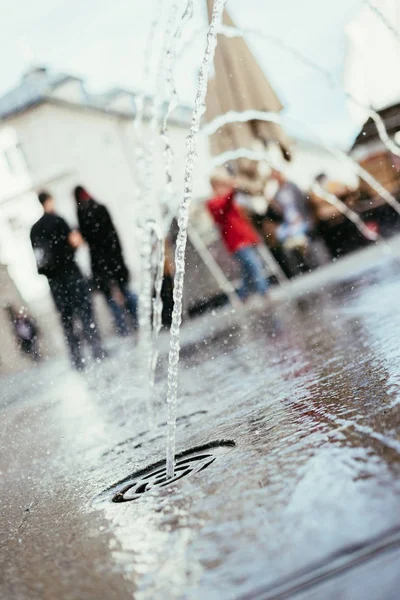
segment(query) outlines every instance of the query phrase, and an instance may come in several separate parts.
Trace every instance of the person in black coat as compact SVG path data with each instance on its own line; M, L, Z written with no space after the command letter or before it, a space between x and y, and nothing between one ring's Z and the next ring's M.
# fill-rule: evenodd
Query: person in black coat
M85 369L86 363L83 352L82 339L77 334L74 321L79 320L82 327L83 336L91 348L93 357L97 361L101 360L108 355L102 347L101 340L97 326L87 282L75 261L75 252L83 240L77 231L72 231L66 221L56 213L54 199L49 193L42 191L37 197L43 208L43 215L32 227L30 235L31 242L36 261L38 273L47 278L52 296L61 320L73 367L80 371Z
M129 288L130 274L124 260L122 249L118 234L106 207L94 200L82 186L77 186L74 191L74 195L76 202L79 227L82 236L89 246L94 289L103 293L114 317L117 329L121 335L127 335L128 331L123 310L114 296L115 291L119 291L123 299L126 311L131 315L134 327L137 328L137 296Z

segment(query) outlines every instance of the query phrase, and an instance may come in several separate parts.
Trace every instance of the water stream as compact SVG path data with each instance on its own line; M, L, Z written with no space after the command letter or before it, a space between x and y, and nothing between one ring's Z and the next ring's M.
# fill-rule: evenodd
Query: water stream
M169 119L174 109L178 107L179 101L174 74L174 67L177 49L182 33L186 25L191 19L193 15L193 0L187 0L185 8L182 16L179 20L178 25L167 48L166 57L165 81L167 96L169 99L163 120L160 135L164 143L165 170L166 180L166 186L167 194L172 195L173 191L172 164L174 155L169 135L168 126Z
M162 137L164 98L169 97L169 108L173 103L169 78L173 68L169 65L173 57L174 40L176 33L175 29L178 13L178 2L173 2L164 21L162 13L163 4L161 0L156 7L157 15L152 23L145 64L145 77L148 86L152 81L152 92L147 103L147 113L149 133L145 136L143 130L145 96L143 95L136 121L136 128L138 132L138 154L141 161L139 168L141 218L140 223L141 235L141 286L139 298L140 356L143 364L141 371L144 376L142 383L148 409L150 427L154 427L153 404L155 373L158 355L158 337L161 327L162 303L161 292L164 264L164 236L162 221L162 208L161 204L162 194L157 183L158 143ZM159 56L155 57L154 47L156 38L160 40ZM171 159L165 158L167 172L170 168ZM168 118L170 108L167 112ZM157 260L154 265L155 256Z
M166 97L169 98L160 129L160 138L164 145L163 157L164 159L165 181L164 193L159 193L159 210L160 222L153 232L156 237L156 254L154 286L155 296L153 300L153 329L150 368L150 389L153 394L155 382L155 375L159 351L158 346L158 339L162 324L162 313L163 305L161 293L164 272L165 252L164 240L170 227L170 221L167 219L167 227L164 226L162 211L164 207L168 211L172 203L174 192L174 186L172 169L174 154L169 134L168 123L170 116L179 103L174 74L174 65L176 58L176 48L186 24L193 16L193 0L188 0L182 15L178 20L177 27L173 30L178 11L178 4L172 4L169 22L167 29L169 33L165 50L164 79Z
M189 217L189 211L193 190L194 170L197 158L197 138L200 130L201 118L205 111L205 101L207 90L209 69L213 59L217 42L217 31L221 22L226 0L215 0L211 22L207 35L207 42L198 78L198 85L190 129L186 142L187 152L186 156L183 197L180 204L178 220L179 230L176 246L175 261L176 271L174 285L174 305L170 338L167 402L168 407L167 430L167 475L170 479L174 474L175 441L176 433L176 410L178 387L178 368L180 349L180 328L182 316L183 289L185 270L185 253L187 241L187 229Z
M146 47L144 65L144 83L142 92L138 94L135 100L136 104L136 116L134 122L136 171L137 177L137 203L140 208L138 225L140 241L140 262L141 270L140 275L139 308L139 359L141 363L139 371L143 375L142 382L147 408L149 425L150 429L154 426L153 407L148 375L152 368L152 334L151 330L152 292L152 282L151 263L152 247L151 238L154 227L154 212L152 208L153 163L154 157L154 132L150 126L150 138L144 130L144 119L150 117L150 122L155 120L154 114L157 113L157 96L155 90L154 75L157 65L157 56L155 48L155 40L162 37L164 29L162 17L162 0L158 0L154 18L151 25ZM146 89L152 89L153 93L147 99L146 94Z

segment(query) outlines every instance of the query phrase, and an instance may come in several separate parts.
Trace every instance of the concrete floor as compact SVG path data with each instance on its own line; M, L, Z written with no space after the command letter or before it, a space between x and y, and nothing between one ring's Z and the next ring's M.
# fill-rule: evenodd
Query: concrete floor
M218 312L184 326L177 431L177 450L185 450L211 441L234 440L236 446L220 456L206 469L131 502L114 504L105 489L133 472L164 458L166 433L165 386L167 335L161 341L162 350L153 402L156 417L154 426L149 428L139 357L131 340L118 342L108 363L94 367L84 376L69 372L64 362L57 362L12 380L4 380L1 392L0 597L18 599L197 599L293 598L370 600L398 598L400 541L400 289L400 264L394 254L366 252L308 279L273 294L275 301L267 310L249 313L244 323L237 316Z

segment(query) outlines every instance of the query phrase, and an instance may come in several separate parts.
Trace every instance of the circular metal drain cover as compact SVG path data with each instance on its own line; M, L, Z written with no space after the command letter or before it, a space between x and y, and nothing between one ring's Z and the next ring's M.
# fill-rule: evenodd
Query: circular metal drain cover
M175 473L173 478L167 478L166 471L166 460L161 461L133 474L114 485L109 488L106 492L111 495L112 501L118 503L135 500L141 497L145 493L157 488L164 488L189 475L200 472L208 467L216 460L218 456L225 453L236 445L233 441L228 440L208 443L208 444L185 451L176 455L175 460Z

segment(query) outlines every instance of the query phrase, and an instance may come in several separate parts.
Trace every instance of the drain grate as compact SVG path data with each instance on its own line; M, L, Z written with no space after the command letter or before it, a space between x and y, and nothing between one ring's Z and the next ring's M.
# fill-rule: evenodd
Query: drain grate
M110 495L112 501L118 503L136 500L146 493L157 488L164 488L190 475L201 472L212 464L220 455L224 454L230 450L236 445L232 440L223 441L211 442L205 445L188 450L176 455L175 464L175 473L173 478L167 478L165 460L161 461L131 475L106 490L107 495Z

